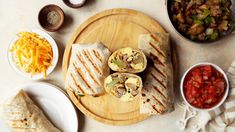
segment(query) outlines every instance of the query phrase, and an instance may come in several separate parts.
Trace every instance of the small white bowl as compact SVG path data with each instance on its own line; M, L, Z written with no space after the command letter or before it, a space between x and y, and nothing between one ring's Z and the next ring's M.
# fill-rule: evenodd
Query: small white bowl
M212 63L206 62L203 62L196 64L192 66L186 71L181 79L180 88L181 94L183 98L187 105L188 105L192 108L198 111L209 111L213 110L217 108L221 105L223 104L226 99L228 95L229 89L229 82L227 76L223 70L218 66ZM198 66L204 66L206 65L210 65L220 72L224 77L226 84L226 90L223 97L218 104L210 108L198 108L190 104L187 100L184 94L183 86L185 78L189 71L190 71L194 68Z
M47 77L54 69L55 68L58 61L59 54L58 52L58 48L56 43L52 37L47 33L41 30L37 29L33 29L28 32L33 32L38 34L39 35L45 38L51 45L53 53L53 59L51 63L51 66L49 66L46 72ZM36 73L33 75L32 75L29 73L27 73L21 70L20 67L17 66L14 61L13 55L9 50L15 43L18 39L18 38L17 34L11 43L9 47L7 53L8 51L8 58L9 62L12 67L16 72L24 77L25 77L32 80L38 80L44 78L44 77L43 73Z

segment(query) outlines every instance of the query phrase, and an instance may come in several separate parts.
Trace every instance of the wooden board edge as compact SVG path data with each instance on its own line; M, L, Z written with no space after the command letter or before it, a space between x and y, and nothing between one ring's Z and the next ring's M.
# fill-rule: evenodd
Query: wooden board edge
M132 9L120 8L116 8L114 9L109 9L101 12L89 18L79 26L79 27L74 33L69 41L66 46L63 58L62 69L62 71L64 79L65 79L66 74L69 62L69 58L71 50L71 47L74 42L79 34L85 29L87 25L91 24L92 22L105 16L108 14L110 15L118 13L130 13L134 15L137 14L148 19L152 21L152 23L156 25L160 24L158 21L146 14ZM151 116L149 115L144 115L139 118L136 118L129 120L118 121L118 123L115 121L108 120L95 115L86 109L84 108L71 91L67 90L66 90L69 96L73 102L79 109L80 111L89 117L90 117L100 122L111 125L128 125L136 123L144 120ZM161 27L163 31L164 31L167 33L165 29L162 27Z
M93 119L106 124L109 125L128 125L140 122L141 121L143 121L149 117L149 115L142 114L142 115L137 118L134 118L130 120L112 120L103 118L99 116L98 116L90 111L89 111L82 105L81 104L76 97L70 90L66 90L70 98L79 109L79 110L87 116L92 118Z

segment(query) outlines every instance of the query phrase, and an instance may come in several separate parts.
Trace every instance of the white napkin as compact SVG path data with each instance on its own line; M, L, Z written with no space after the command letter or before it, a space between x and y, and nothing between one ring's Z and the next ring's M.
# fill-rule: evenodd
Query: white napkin
M181 103L180 106L185 110L183 118L179 121L179 125L182 130L186 130L194 132L204 132L202 131L211 132L235 132L235 60L231 65L226 73L229 79L230 85L229 93L228 97L225 102L222 106L214 110L208 112L200 111L198 112L189 108L190 107L184 104L186 103ZM187 125L189 123L192 125Z

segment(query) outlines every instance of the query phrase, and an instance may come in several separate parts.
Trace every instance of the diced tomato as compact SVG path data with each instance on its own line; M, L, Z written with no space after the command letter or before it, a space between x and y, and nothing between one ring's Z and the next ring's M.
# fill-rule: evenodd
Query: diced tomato
M205 89L206 92L211 95L215 95L216 93L216 87L212 86L206 86Z
M202 83L202 76L201 72L199 68L194 68L196 69L192 70L192 80L193 80L199 83Z
M193 81L192 84L194 87L199 88L200 88L200 84L201 85L199 82L195 81Z
M211 104L217 102L217 98L215 96L211 95L209 95L206 101L207 104ZM209 101L209 102L208 103L208 101Z
M214 81L215 79L215 77L212 77L211 80Z
M199 89L196 87L192 87L191 93L193 97L197 97L201 94L199 94Z
M187 101L192 105L199 108L210 108L217 104L222 98L225 92L226 87L226 83L224 78L222 74L214 68L212 66L208 65L209 66L199 66L194 68L187 74L185 79L184 82L184 93Z
M219 97L225 90L225 82L221 79L215 79L217 80L213 81L213 85L217 87L216 92L216 93Z
M212 69L211 66L205 66L200 69L202 69L203 79L203 80L207 80L211 77L212 73Z
M196 99L191 96L193 95L188 94L186 97L190 104L191 103Z
M211 75L212 71L212 66L210 65L204 65L206 66L201 66L200 69L206 71L208 71Z

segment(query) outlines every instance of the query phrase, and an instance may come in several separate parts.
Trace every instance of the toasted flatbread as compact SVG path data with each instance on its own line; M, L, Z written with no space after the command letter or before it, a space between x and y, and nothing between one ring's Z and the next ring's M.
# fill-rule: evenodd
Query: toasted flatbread
M98 96L103 94L105 90L104 91L103 84L104 78L109 75L109 70L107 62L109 55L110 57L110 52L103 44L99 43L94 43L96 44L73 44L72 49L72 53L68 70L66 75L65 86L68 89L74 92L75 95L80 96L87 95Z
M144 52L148 59L148 67L146 71L144 72L143 87L142 92L140 109L140 113L150 114L151 115L168 113L174 110L173 95L173 73L171 57L171 48L169 42L169 35L167 34L161 34L158 33L154 34L145 34L140 36L139 41L139 48Z
M3 114L4 114L9 125L12 129L13 132L62 132L52 124L46 117L41 109L37 107L34 103L29 97L23 90L20 90L18 94L11 99L6 102L3 107Z

